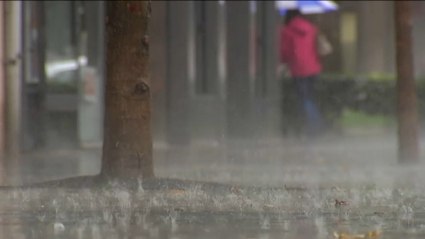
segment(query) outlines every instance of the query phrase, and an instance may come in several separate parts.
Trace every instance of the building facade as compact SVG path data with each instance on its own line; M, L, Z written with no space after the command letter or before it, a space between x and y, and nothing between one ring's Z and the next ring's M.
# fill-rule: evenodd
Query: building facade
M73 1L5 1L4 34L10 38L5 38L5 49L13 49L17 52L6 53L5 60L11 62L10 66L5 65L6 97L6 136L7 148L15 148L11 151L22 152L43 149L53 149L76 148L82 146L99 145L103 137L102 133L103 109L103 67L104 54L102 33L104 17L104 7L102 2ZM17 29L15 33L9 29ZM10 13L13 17L6 17Z
M273 1L153 1L150 25L150 64L153 95L153 127L155 144L186 145L196 143L222 143L234 139L259 139L279 137L281 116L280 109L280 79L277 74L279 29L282 25L282 18L276 9ZM0 5L5 7L2 26L5 52L2 59L13 60L13 56L18 56L10 66L6 65L1 78L7 85L1 99L6 102L3 135L8 147L18 147L21 152L42 149L65 149L85 147L100 147L103 137L103 90L105 81L104 20L104 1L5 1ZM378 72L395 73L395 56L393 3L389 1L340 1L340 11L325 14L308 16L329 38L335 50L333 54L324 60L324 69L328 72L363 74ZM423 2L414 2L414 38L416 75L424 75L425 54L420 54L425 48L421 40L425 33L421 26L425 18ZM10 51L11 39L18 39L17 49ZM22 26L22 31L12 31L13 24Z

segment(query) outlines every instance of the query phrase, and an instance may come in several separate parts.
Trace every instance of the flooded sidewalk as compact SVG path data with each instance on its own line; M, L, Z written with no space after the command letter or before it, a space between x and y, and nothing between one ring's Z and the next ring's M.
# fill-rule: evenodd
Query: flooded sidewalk
M0 223L3 238L204 238L335 238L334 232L368 237L370 232L381 232L380 238L423 238L425 231L425 194L423 164L409 168L396 168L396 138L351 138L314 142L304 142L293 140L246 141L228 142L226 146L195 143L189 148L154 147L156 175L161 178L171 178L223 183L236 185L219 193L206 190L196 184L176 189L172 187L153 191L142 187L134 193L113 182L107 187L95 190L83 189L25 189L0 191ZM21 159L15 173L21 176L21 182L26 183L86 175L96 175L100 170L101 150L76 150L51 152L27 155ZM409 187L398 187L396 181L401 178L409 178ZM348 205L335 205L335 200L344 201ZM264 188L261 190L248 190L249 187Z
M299 191L293 190L271 191L265 190L254 194L232 191L224 195L211 195L196 187L183 190L146 191L142 189L135 192L128 191L113 183L110 188L99 190L31 189L0 192L0 225L3 238L124 238L257 238L335 238L335 234L361 235L366 238L375 238L378 233L381 238L420 238L425 236L425 195L420 187L413 189L393 191L387 189L362 187L348 189L333 187L320 190L313 189Z
M154 144L154 164L156 176L206 181L241 183L251 185L262 184L271 185L315 183L320 177L325 184L334 181L358 181L377 180L388 182L388 176L397 164L397 142L394 135L377 137L358 137L327 139L315 142L310 140L306 142L295 139L275 139L251 141L229 141L223 146L209 142L205 143L199 141L195 142L189 147L168 147L164 144ZM71 150L53 151L24 155L19 161L15 170L8 174L21 177L18 179L23 183L41 181L86 175L94 175L100 172L101 149L93 150ZM425 149L425 140L421 140L422 148Z

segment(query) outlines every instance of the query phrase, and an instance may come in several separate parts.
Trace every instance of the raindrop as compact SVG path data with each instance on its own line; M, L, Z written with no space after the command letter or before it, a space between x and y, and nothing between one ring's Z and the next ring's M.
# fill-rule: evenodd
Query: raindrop
M54 234L56 235L61 233L65 231L65 228L63 224L58 222L57 222L55 223L54 224Z
M267 216L260 215L260 221L261 229L266 230L270 229L270 220L268 216L266 215Z
M144 192L144 190L142 185L142 181L139 177L138 179L138 189L137 193L139 194L143 194Z
M40 215L37 215L37 219L38 218L40 222L44 222L46 215L44 212Z
M112 225L113 221L113 218L111 213L107 210L103 210L103 218L105 222L109 225Z
M178 226L178 225L176 221L178 214L174 209L170 214L169 219L170 217L171 225L171 231L173 232L177 230Z

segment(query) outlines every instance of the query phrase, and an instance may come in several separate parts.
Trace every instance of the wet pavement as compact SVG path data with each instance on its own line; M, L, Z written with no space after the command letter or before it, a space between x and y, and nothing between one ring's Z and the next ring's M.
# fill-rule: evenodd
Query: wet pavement
M2 238L99 238L171 238L256 238L260 239L269 238L292 238L296 239L309 238L335 238L334 233L342 234L361 235L368 238L368 234L380 233L379 238L423 238L425 234L425 211L414 210L409 206L404 205L400 207L395 206L384 211L373 211L369 209L379 206L374 205L368 209L348 206L341 208L330 207L326 210L311 209L297 212L275 210L272 212L239 210L235 211L215 212L174 210L162 211L151 210L151 208L133 208L133 204L127 205L121 204L119 208L112 208L104 207L100 210L79 210L75 208L66 208L61 202L53 200L51 205L55 210L44 208L37 210L30 210L23 208L0 214ZM16 195L12 197L14 201L22 200L22 196Z
M334 238L333 231L336 226L324 217L318 217L305 219L273 220L261 222L252 218L242 218L231 219L227 216L218 221L212 222L206 218L206 222L196 224L189 221L191 219L182 217L174 219L163 216L158 216L155 218L141 218L140 222L136 222L132 225L127 225L121 221L118 221L115 226L86 219L75 223L68 223L62 224L56 223L34 223L27 225L20 225L16 223L1 229L4 238L89 238L98 239L109 238L113 239L122 238L165 238L169 239L182 238L215 238L219 239L224 238L239 238L243 239L254 238L262 239L271 238L293 239L326 238ZM385 233L381 234L378 238L423 238L424 234L413 230L389 234ZM371 226L364 226L360 229L351 231L354 233L363 234L367 234Z
M382 238L423 238L425 234L425 190L418 186L414 189L401 189L395 192L387 189L371 188L356 188L346 189L334 187L328 189L286 190L269 192L265 190L256 194L249 194L230 192L225 195L209 195L197 188L182 190L170 190L150 192L142 189L134 193L125 190L111 182L111 188L96 191L86 190L42 189L32 189L0 192L0 228L4 238L221 238L334 238L334 232L340 234L344 232L354 235L380 232ZM335 205L335 198L343 199L345 205Z
M334 232L354 235L377 231L382 232L379 238L425 238L425 176L421 173L425 168L422 163L418 166L400 168L396 167L396 138L392 137L356 137L348 139L334 138L319 142L275 139L261 142L228 142L226 147L197 143L190 148L177 148L155 147L155 168L156 176L238 184L225 194L215 194L194 186L177 190L148 191L141 187L136 193L129 192L112 182L110 187L98 191L53 189L32 189L0 192L0 225L3 238L291 238L335 238ZM49 152L23 157L19 164L20 181L25 183L83 175L94 175L100 171L100 150ZM267 186L279 186L282 190L265 189L259 192L246 190L244 186ZM335 206L335 199L346 201L348 205Z
M259 141L227 142L226 146L222 146L212 143L193 142L192 147L165 147L160 144L155 144L154 151L155 174L159 177L169 177L207 181L240 183L252 185L260 184L277 185L296 183L317 183L318 177L322 183L333 183L337 181L377 181L385 183L393 178L392 171L397 162L397 142L394 134L372 137L331 138L316 142L293 140L272 139ZM96 150L70 150L54 151L23 156L20 160L16 171L9 172L10 175L21 175L20 179L22 183L55 179L84 175L94 175L100 172L101 149ZM425 149L425 136L421 141L422 149Z

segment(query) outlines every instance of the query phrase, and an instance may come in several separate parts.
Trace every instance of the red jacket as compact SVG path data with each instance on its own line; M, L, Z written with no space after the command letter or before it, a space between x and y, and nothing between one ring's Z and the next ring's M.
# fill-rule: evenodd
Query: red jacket
M289 66L292 77L307 77L321 73L322 67L316 47L316 38L318 31L314 25L301 17L295 17L288 25L281 30L280 55L281 61Z

